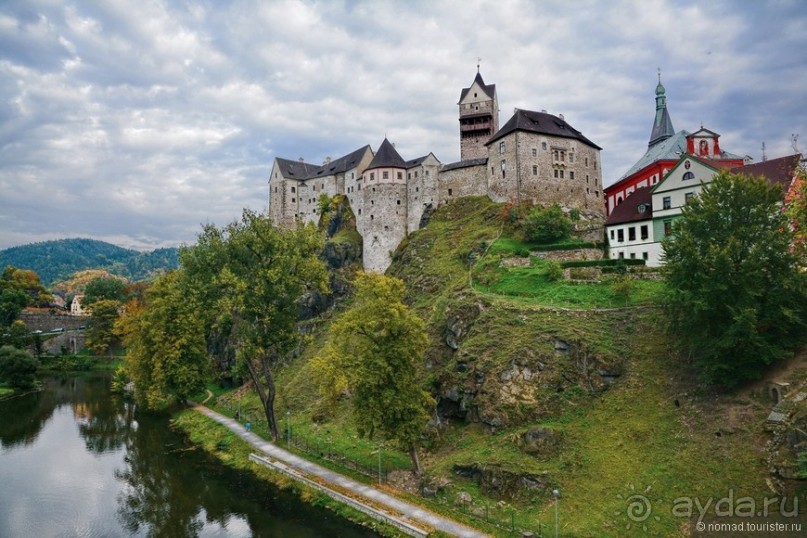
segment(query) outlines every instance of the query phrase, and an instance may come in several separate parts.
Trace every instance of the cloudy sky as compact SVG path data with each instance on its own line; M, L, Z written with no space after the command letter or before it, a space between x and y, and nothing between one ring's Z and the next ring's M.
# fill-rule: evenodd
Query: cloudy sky
M376 149L386 134L406 160L432 152L445 164L459 159L457 102L461 88L473 82L479 57L484 81L497 84L502 126L516 107L564 114L568 121L601 147L605 184L615 181L644 153L652 125L657 68L661 69L674 128L694 131L702 125L721 134L722 148L760 160L764 141L769 159L793 153L792 134L802 134L798 149L807 149L807 3L802 0L619 1L557 0L290 1L2 0L0 7L0 248L55 238L90 237L141 250L193 242L205 222L223 225L239 216L242 208L266 210L270 167L275 156L319 162L369 144Z

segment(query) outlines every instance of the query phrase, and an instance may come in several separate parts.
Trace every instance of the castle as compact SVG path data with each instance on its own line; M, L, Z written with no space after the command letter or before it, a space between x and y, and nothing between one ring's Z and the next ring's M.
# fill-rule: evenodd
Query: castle
M599 216L604 212L599 147L565 121L564 116L518 109L500 130L496 85L486 85L478 70L473 83L461 91L459 101L460 162L442 164L433 153L406 162L386 137L374 154L369 144L335 160L327 159L320 165L275 157L269 180L268 216L279 226L291 226L299 222L316 222L319 218L319 200L324 195L330 197L339 194L346 196L356 217L357 230L363 238L363 261L365 270L383 272L390 265L392 253L406 236L419 228L424 212L462 197L487 195L492 201L546 205L557 203L564 207Z

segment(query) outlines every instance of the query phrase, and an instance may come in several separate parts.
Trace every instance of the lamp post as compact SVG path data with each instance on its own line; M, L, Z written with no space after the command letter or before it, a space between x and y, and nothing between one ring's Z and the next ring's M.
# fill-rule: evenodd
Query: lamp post
M558 489L553 489L552 493L555 499L555 537L557 538L559 533L558 522L558 509L559 495L560 493Z

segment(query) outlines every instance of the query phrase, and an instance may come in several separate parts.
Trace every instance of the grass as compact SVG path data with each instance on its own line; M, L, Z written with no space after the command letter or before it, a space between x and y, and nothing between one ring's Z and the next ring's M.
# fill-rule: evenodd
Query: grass
M12 388L5 386L0 385L0 398L13 394L14 394L15 390Z

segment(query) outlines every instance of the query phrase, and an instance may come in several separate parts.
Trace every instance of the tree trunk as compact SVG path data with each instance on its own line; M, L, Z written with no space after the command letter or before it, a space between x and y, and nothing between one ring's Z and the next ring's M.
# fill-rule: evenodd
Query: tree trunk
M274 410L274 402L276 391L274 380L271 372L265 360L260 360L265 380L261 380L261 376L257 371L256 366L251 360L247 360L246 363L252 381L262 403L267 420L269 432L272 436L273 441L277 442L279 435Z
M422 473L422 469L417 452L417 449L415 445L412 445L409 450L409 453L412 460L413 468L413 474L418 477L420 477Z

